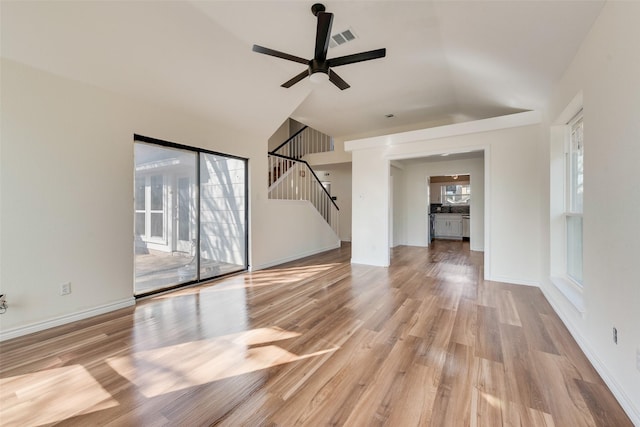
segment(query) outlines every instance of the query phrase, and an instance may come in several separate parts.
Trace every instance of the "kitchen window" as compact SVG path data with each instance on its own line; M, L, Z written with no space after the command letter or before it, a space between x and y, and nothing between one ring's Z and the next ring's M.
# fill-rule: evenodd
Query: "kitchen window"
M470 202L471 193L470 189L470 185L441 185L441 200L444 205L468 205Z

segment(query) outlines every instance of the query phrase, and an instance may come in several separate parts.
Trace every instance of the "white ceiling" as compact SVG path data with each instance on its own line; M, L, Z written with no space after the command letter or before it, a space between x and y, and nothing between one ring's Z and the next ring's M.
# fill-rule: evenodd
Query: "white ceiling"
M603 1L326 1L327 11L334 13L333 33L350 28L359 36L355 41L329 50L329 58L385 47L387 58L339 67L334 70L352 86L343 92L331 84L315 85L306 79L287 90L279 85L303 70L303 65L251 52L253 43L307 58L313 55L316 19L309 10L313 1L248 1L2 2L2 57L93 85L175 107L269 136L289 116L335 137L364 136L459 122L545 107L551 88L565 70L601 9Z

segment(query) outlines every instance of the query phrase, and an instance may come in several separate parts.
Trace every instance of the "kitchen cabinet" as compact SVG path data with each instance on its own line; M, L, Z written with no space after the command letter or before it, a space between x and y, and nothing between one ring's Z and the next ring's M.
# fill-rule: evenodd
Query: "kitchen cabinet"
M462 225L462 215L456 214L436 214L434 223L435 233L434 232L436 238L456 239L462 239L463 234Z
M462 237L465 238L469 238L470 236L470 227L469 223L470 221L470 217L468 216L462 216Z
M441 198L441 188L440 184L431 184L430 187L430 203L435 204L437 204L442 203Z

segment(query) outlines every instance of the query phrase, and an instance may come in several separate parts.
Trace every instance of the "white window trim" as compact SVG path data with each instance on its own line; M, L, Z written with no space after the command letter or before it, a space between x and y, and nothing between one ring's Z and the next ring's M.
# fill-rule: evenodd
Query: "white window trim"
M555 286L576 309L583 317L586 313L586 309L583 294L583 288L569 277L565 277L551 276L550 279Z
M163 210L151 210L151 179L152 175L146 175L142 178L145 180L145 208L142 210L136 208L135 213L143 213L145 216L145 230L144 235L140 236L141 240L146 243L161 245L165 246L168 245L167 213L168 211L168 195L166 178L163 174L163 188L162 190ZM163 213L162 229L163 235L159 237L157 236L151 236L151 213Z
M583 318L586 316L586 306L584 300L584 284L579 284L567 274L567 242L566 238L567 232L566 224L568 216L577 216L582 217L582 213L570 212L568 180L566 155L570 142L570 131L573 120L583 109L583 97L581 91L559 116L550 132L551 146L550 154L551 158L550 185L550 213L551 217L550 238L551 247L550 254L550 264L551 270L550 281Z

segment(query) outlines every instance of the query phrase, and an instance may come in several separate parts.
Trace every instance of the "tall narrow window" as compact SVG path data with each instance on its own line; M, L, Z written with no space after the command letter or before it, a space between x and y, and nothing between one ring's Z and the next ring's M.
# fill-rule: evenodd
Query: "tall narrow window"
M583 217L584 169L583 116L581 110L570 123L570 134L568 148L566 154L567 196L565 213L566 223L566 270L569 277L579 284L583 285Z
M246 160L222 154L209 152L136 135L135 151L134 216L135 251L135 295L141 295L246 269L247 265L247 209Z

